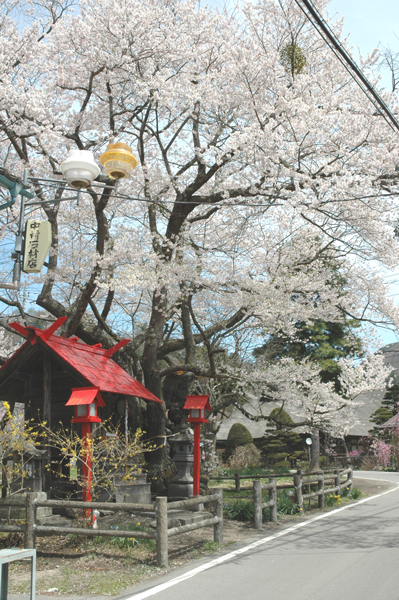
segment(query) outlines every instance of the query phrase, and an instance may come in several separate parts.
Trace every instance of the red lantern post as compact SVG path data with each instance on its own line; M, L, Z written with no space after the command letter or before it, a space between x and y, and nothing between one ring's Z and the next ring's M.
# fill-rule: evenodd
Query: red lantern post
M65 406L75 406L75 417L72 418L71 423L82 423L82 435L84 454L84 460L82 468L83 487L82 489L84 502L91 502L91 483L92 479L91 458L91 424L101 422L101 420L97 415L98 406L106 406L97 387L88 387L84 388L73 388L71 396ZM84 509L83 516L90 517L92 512L88 509Z
M201 423L208 423L208 421L205 417L205 410L210 410L209 396L186 396L186 402L183 408L189 410L190 414L186 422L194 424L194 453L193 476L193 495L198 497L200 489L200 429Z

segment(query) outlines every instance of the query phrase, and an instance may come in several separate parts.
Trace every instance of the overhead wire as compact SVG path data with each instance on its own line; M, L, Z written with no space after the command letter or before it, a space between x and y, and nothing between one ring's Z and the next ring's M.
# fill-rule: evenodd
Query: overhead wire
M296 3L307 18L328 45L335 55L377 110L393 130L399 131L399 123L384 101L369 81L338 39L328 24L310 0L295 0Z
M310 0L294 0L298 6L326 43L340 62L391 128L399 132L399 123L386 104L338 39L328 24ZM166 199L154 200L115 193L112 197L128 200L132 200L149 204L161 205L166 204L179 204L200 206L229 207L239 206L254 207L262 207L279 206L275 203L252 203L248 201L237 201L210 203L205 201L193 200L189 201L185 200ZM30 180L41 187L41 182L46 182L45 188L58 187L62 182L55 179L51 180L35 177ZM370 198L397 196L393 194L372 194L359 197L338 199L336 201L343 201L360 200ZM44 201L30 204L37 204L38 207L67 200L62 199ZM107 184L96 182L91 187L105 188ZM64 191L77 191L64 185Z
M205 201L193 200L160 199L156 200L140 197L130 196L126 194L117 193L112 195L113 198L118 198L124 200L130 200L140 202L146 204L154 204L158 205L171 204L193 205L198 206L217 207L221 206L226 207L242 206L251 207L260 207L283 206L275 202L251 202L250 199L237 201L233 199L230 201L212 203ZM355 200L360 200L372 198L385 198L397 196L397 193L372 194L343 198L337 198L336 202L349 202ZM71 198L60 199L44 200L39 202L27 203L27 206L35 206L39 207L49 204L58 203L64 201L70 201ZM58 188L62 181L54 180L44 187L51 189ZM91 188L97 188L104 189L106 184L94 182ZM63 186L64 191L68 193L77 191L73 188ZM82 193L88 193L84 190L81 190ZM41 192L45 192L42 188Z

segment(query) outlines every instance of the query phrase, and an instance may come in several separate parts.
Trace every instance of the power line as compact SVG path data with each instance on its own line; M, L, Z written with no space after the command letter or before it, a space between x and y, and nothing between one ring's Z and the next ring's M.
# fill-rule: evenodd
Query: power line
M399 131L399 123L388 107L358 66L350 56L322 16L315 7L310 0L295 0L296 3L327 44L368 98L381 115L392 128Z
M211 208L216 207L233 207L237 206L254 207L263 207L263 208L280 206L284 205L277 202L250 202L250 200L234 200L222 202L212 202L196 200L159 199L157 200L140 197L136 197L125 194L112 193L112 197L124 200L128 200L140 202L146 204L154 204L160 206L167 204L176 204L202 206ZM345 198L337 198L333 201L340 202L346 202L374 198L386 198L398 196L398 193L386 193L384 194L379 193ZM65 201L71 201L71 197L58 199L46 200L28 203L32 206L34 205L39 208L44 205L57 203ZM62 181L54 180L44 187L52 189L58 188ZM93 182L91 187L95 188L104 189L107 185L102 183ZM76 189L65 186L64 191L68 193L72 192L76 193ZM276 200L287 200L287 198L281 196ZM81 190L81 193L88 193L87 191Z

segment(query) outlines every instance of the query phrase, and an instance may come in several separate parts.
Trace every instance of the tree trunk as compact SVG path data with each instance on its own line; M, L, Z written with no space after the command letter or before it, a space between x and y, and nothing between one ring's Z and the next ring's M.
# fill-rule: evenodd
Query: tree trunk
M164 314L165 302L162 298L166 298L166 290L162 289L159 294L155 293L153 297L153 308L148 332L148 336L144 348L142 362L145 384L146 388L162 400L162 395L161 378L159 373L157 357L159 344L162 338L163 331L165 320ZM165 412L164 405L148 401L146 414L147 418L147 424L146 428L147 438L155 447L153 451L148 453L147 459L150 464L149 474L149 479L157 485L156 493L161 492L163 487L162 478L167 455L164 443L165 439Z
M312 443L311 448L311 452L310 471L316 470L320 470L320 445L319 430L314 430L311 434Z

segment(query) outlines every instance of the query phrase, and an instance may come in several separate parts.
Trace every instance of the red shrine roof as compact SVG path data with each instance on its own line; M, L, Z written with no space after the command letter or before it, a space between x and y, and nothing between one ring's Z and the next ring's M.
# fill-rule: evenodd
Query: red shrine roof
M125 339L106 351L100 344L91 346L79 341L78 337L64 338L53 333L66 321L68 317L60 317L46 330L33 327L25 327L15 322L9 325L28 339L26 343L1 367L0 371L28 344L35 345L39 340L47 346L88 381L91 385L96 387L102 392L106 392L138 397L147 400L162 403L159 399L112 360L111 357L118 349L127 344L130 340Z
M105 404L102 398L98 388L94 387L87 387L85 388L72 388L72 392L71 396L67 402L65 406L85 405L93 403L96 398L99 406L103 407Z
M209 395L202 395L204 396L198 395L192 396L188 395L190 396L186 396L186 402L182 409L201 409L210 410L211 408L209 402Z

